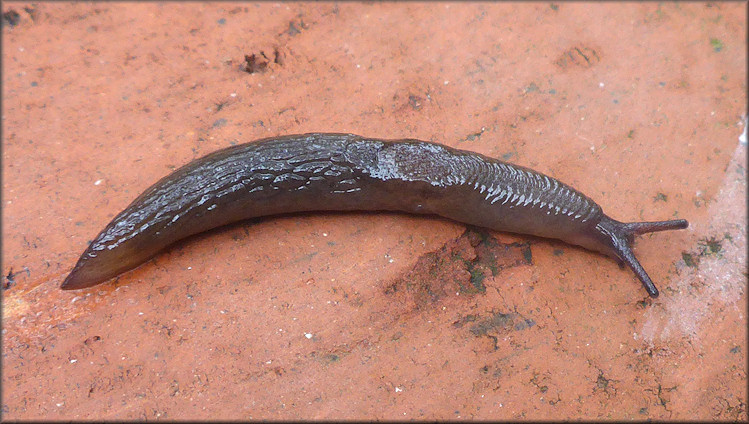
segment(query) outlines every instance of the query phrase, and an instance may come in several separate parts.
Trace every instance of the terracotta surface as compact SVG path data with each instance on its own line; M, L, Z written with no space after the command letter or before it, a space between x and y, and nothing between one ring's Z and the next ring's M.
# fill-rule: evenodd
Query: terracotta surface
M184 3L7 3L3 3L2 225L3 319L2 419L20 419L636 419L747 419L746 252L746 4L410 3L406 4ZM507 159L567 181L597 201L612 217L627 221L687 218L690 229L641 237L635 250L663 295L651 301L632 273L603 256L560 243L481 230L440 219L393 214L326 214L257 220L196 237L118 279L87 290L66 293L57 288L89 241L145 188L180 165L222 147L267 136L315 131L348 132L384 138L422 138ZM248 74L244 57L255 54L254 63Z

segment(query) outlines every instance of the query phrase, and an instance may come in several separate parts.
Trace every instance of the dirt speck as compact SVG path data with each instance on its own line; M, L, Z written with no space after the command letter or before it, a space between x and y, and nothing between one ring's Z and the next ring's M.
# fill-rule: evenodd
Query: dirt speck
M257 53L253 53L249 55L245 55L245 62L244 69L246 72L251 74L259 72L263 72L267 70L270 64L283 65L284 61L283 53L279 49L275 48L272 52L266 55L265 51L260 51Z
M555 62L558 67L565 69L577 67L582 68L589 68L594 66L599 63L601 59L598 51L594 48L582 45L583 46L575 46L568 49L559 56Z
M2 22L3 26L7 26L14 27L20 24L21 18L19 13L13 9L10 9L2 14Z

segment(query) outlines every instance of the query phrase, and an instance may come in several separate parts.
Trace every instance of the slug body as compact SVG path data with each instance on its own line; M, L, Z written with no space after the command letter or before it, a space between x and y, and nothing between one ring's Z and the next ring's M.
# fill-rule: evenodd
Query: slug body
M399 211L418 214L434 214L457 221L494 230L558 239L609 255L631 267L652 297L659 293L630 248L634 235L647 232L686 228L689 224L684 220L643 223L624 223L608 218L594 201L571 187L535 171L474 153L416 140L379 140L348 134L327 134L315 133L265 139L223 149L191 162L155 183L113 219L88 247L62 285L61 289L79 289L95 285L136 267L177 241L207 230L249 218L295 212L328 211Z

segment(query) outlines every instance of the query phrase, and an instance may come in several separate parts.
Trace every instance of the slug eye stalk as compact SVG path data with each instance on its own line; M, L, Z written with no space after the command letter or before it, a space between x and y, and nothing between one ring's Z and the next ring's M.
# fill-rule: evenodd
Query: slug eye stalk
M631 247L635 235L639 235L654 232L671 230L684 229L688 227L688 221L683 219L663 221L622 223L611 219L603 219L597 226L597 230L609 237L613 249L617 257L622 261L629 266L642 283L649 295L654 298L659 297L659 292L647 273L637 259Z

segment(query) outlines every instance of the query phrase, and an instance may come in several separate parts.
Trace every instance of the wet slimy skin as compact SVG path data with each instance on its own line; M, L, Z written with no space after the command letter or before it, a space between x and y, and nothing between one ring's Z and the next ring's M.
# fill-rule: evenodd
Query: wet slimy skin
M187 164L155 183L118 214L91 243L60 287L65 290L86 288L108 280L143 263L170 245L189 236L244 219L295 212L334 211L397 211L418 214L433 214L464 223L495 230L557 239L611 256L632 269L652 297L658 297L658 291L634 255L631 246L635 235L651 232L687 228L687 220L625 223L609 218L592 199L555 179L529 169L478 154L418 140L381 140L349 134L314 133L269 138L220 150Z

